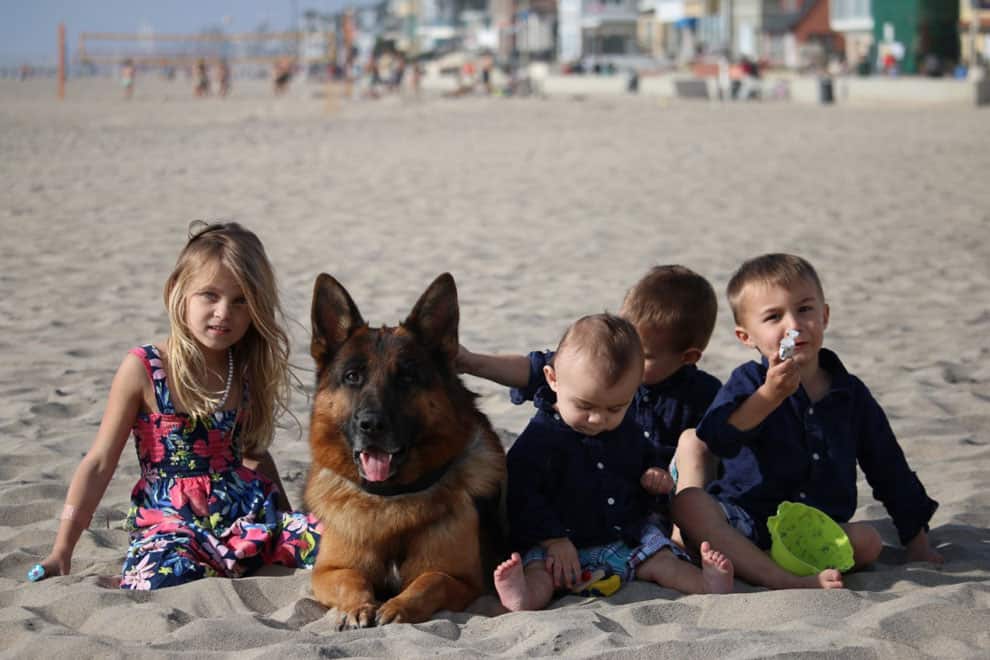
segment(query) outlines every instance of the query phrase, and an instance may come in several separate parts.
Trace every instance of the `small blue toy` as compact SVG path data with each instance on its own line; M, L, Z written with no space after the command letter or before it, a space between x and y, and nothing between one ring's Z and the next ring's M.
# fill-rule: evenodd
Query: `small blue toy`
M36 564L28 571L27 576L28 580L32 582L37 582L44 578L46 574L44 567L40 564Z

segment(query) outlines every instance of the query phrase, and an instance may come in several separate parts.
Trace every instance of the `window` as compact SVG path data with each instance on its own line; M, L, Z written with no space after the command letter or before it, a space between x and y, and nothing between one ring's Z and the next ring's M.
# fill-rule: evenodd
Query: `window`
M830 4L831 18L832 21L837 21L860 20L872 18L871 4L871 0L831 0Z

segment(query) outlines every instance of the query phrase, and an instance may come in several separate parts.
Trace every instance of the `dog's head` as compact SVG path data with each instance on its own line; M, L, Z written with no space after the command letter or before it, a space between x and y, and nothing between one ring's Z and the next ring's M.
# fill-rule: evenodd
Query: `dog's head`
M440 275L424 292L408 316L398 327L371 328L364 320L350 295L333 277L322 273L316 280L313 299L311 353L317 365L317 385L310 433L314 462L371 488L401 487L416 483L450 464L464 449L473 427L474 395L465 389L458 378L454 363L458 349L458 304L454 278L449 274Z

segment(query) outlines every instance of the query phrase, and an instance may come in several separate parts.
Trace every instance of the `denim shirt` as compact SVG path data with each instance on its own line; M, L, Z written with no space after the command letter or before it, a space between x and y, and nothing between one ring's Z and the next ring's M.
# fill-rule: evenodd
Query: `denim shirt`
M830 390L821 400L813 404L802 386L755 428L742 432L728 423L729 415L764 383L769 363L748 362L736 369L719 393L696 431L714 454L725 458L723 478L707 486L710 494L746 509L760 525L761 545L768 544L765 522L783 500L801 502L820 509L839 522L849 522L857 507L857 462L878 501L882 502L893 520L902 543L907 543L926 527L938 505L927 494L916 474L911 470L881 407L861 380L848 373L835 353L821 348L818 362L831 376Z
M665 380L653 385L640 385L627 412L639 429L639 433L654 450L654 465L667 469L674 455L680 435L684 430L696 427L719 390L720 384L718 379L692 365L686 365ZM529 383L525 388L513 388L510 392L511 402L518 404L534 399L535 393L546 384L543 368L553 357L553 351L529 353L530 370Z
M600 545L622 540L633 546L639 545L641 527L649 515L652 498L639 483L645 469L655 465L651 448L645 442L631 417L626 416L616 429L588 437L569 428L554 410L555 394L546 386L536 392L535 401L538 411L511 447L507 456L508 477L507 504L512 547L522 552L549 538L567 537L579 548Z

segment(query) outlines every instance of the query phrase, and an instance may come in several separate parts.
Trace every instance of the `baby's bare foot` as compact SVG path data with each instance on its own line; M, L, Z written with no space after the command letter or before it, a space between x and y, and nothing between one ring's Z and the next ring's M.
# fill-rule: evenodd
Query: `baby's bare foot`
M526 609L528 592L525 574L520 554L514 552L510 558L497 566L494 572L494 584L502 605L509 611L520 611Z
M706 540L701 545L702 576L706 592L711 594L732 593L734 585L734 568L730 560L721 553L713 549Z

